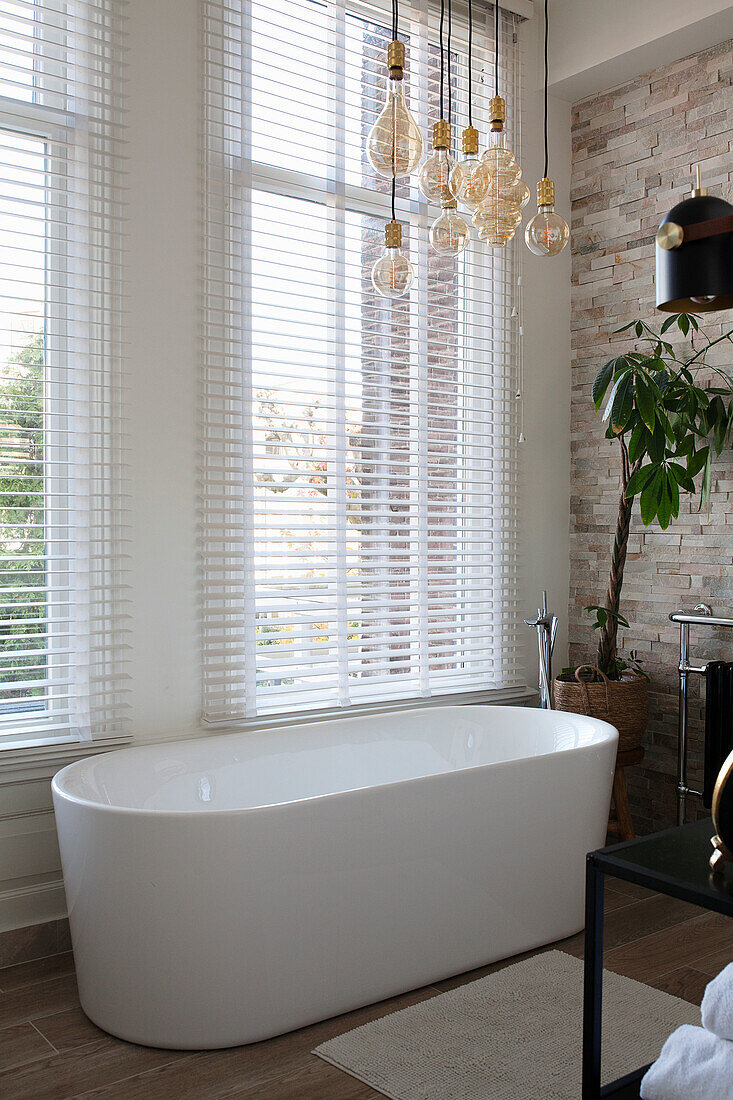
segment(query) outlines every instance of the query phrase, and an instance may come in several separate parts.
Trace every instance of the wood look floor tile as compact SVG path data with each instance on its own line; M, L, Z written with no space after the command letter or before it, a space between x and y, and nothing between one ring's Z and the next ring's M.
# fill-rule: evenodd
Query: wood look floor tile
M109 1100L177 1100L228 1100L244 1090L270 1087L277 1078L288 1076L303 1068L310 1058L312 1049L329 1039L379 1017L438 995L437 989L428 988L360 1009L260 1043L217 1051L201 1052L169 1066L154 1069L101 1088L96 1088L77 1094L87 1100L97 1096Z
M52 1047L29 1022L19 1023L0 1030L0 1071L12 1069L33 1061L51 1056L55 1053Z
M384 1095L311 1054L311 1061L302 1068L284 1076L278 1077L270 1083L260 1086L249 1087L232 1094L232 1098L238 1100L384 1100Z
M677 969L658 976L650 980L649 984L656 988L696 1005L700 1005L709 978L698 970L688 966L684 966Z
M5 1100L69 1100L83 1093L128 1078L157 1066L165 1065L176 1059L181 1059L186 1056L176 1052L142 1047L105 1037L74 1052L61 1054L31 1063L17 1069L0 1073L0 1095ZM148 1093L148 1100L156 1093Z
M703 956L696 960L695 967L706 975L710 979L716 977L724 967L733 962L733 945L729 946L725 946L709 954Z
M0 993L0 1028L25 1020L36 1019L78 1006L78 995L75 975L71 973L52 979Z
M707 914L664 929L607 951L605 955L605 965L612 970L644 982L684 965L695 966L698 959L729 946L733 948L733 921L728 917L718 914Z
M0 933L0 967L5 967L17 963L52 955L57 951L58 943L58 922L53 921L45 924L30 926L26 928L12 930Z
M0 992L6 992L75 972L72 952L64 952L41 959L14 965L0 969Z
M79 1006L71 1009L33 1020L35 1025L38 1030L59 1053L65 1053L94 1042L106 1037L106 1033L93 1024Z

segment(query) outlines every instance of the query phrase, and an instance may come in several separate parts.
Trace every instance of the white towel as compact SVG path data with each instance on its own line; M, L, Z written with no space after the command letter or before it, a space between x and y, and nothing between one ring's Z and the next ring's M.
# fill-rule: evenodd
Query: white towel
M649 1069L641 1082L640 1095L643 1100L733 1100L733 1043L720 1038L703 1028L690 1025L683 1025L673 1032L666 1041L658 1059Z
M701 1006L702 1020L703 1026L721 1038L733 1041L733 963L726 966L707 986Z

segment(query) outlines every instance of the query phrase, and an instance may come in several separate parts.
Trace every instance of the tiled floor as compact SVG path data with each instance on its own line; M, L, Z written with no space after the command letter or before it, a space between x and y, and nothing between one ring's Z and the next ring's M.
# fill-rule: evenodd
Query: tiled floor
M364 1100L379 1094L309 1054L314 1046L352 1027L508 965L509 960L253 1046L214 1052L181 1052L147 1049L110 1038L90 1023L79 1009L71 955L67 953L0 969L0 1097L7 1100L63 1100L74 1096L155 1100L216 1100L235 1097L262 1100ZM733 921L616 880L606 888L606 967L699 1004L706 981L733 957ZM581 934L556 945L574 955L583 955Z

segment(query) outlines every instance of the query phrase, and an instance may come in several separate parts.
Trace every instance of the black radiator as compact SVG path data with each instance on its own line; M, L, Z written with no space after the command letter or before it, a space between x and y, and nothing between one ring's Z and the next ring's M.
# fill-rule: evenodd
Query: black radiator
M705 747L703 801L706 808L711 808L714 786L720 769L726 758L733 749L733 662L716 661L707 663L706 683Z

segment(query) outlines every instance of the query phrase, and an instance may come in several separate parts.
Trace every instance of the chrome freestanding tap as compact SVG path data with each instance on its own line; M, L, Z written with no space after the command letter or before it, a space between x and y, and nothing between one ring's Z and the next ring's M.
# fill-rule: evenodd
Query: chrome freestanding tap
M552 657L559 621L557 616L548 612L547 603L547 592L543 589L542 596L542 605L538 610L536 619L524 619L525 624L537 629L539 664L539 688L540 708L545 709L553 709L552 686Z

